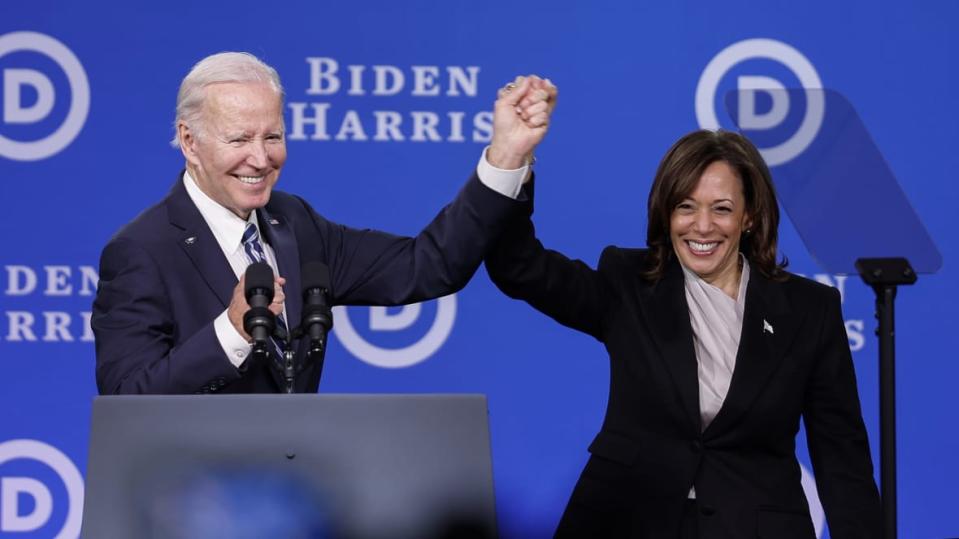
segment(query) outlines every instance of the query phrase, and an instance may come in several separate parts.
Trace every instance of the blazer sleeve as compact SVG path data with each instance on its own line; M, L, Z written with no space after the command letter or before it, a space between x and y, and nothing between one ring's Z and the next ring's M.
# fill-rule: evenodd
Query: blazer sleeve
M830 288L822 324L819 357L806 390L803 414L809 451L815 474L818 492L824 508L831 536L836 539L881 537L881 514L879 496L874 477L867 433L863 422L852 359L841 313L839 291Z
M538 310L566 326L581 331L601 340L613 293L603 275L580 260L572 260L557 251L546 249L536 237L533 224L528 213L514 218L486 259L485 264L491 279L500 290L509 297L525 301ZM601 256L600 268L613 256L615 248L609 246Z
M113 240L106 246L101 256L98 292L94 302L91 323L96 333L96 381L100 394L169 394L207 392L239 377L239 372L226 358L214 332L213 319L191 335L182 336L169 301L160 266L147 251L130 239L120 237Z
M432 299L460 291L475 273L496 237L504 230L510 218L520 212L528 203L524 194L515 200L486 187L474 173L454 200L442 209L423 230L413 237L405 237L374 230L352 228L327 221L300 199L310 215L310 237L319 240L300 247L302 260L325 260L331 269L331 285L334 303L342 305L400 305Z

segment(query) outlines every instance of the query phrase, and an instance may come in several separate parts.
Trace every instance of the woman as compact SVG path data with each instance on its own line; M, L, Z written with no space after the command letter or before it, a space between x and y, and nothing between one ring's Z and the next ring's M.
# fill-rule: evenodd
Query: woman
M648 200L647 250L606 247L596 270L541 246L528 215L512 225L485 263L493 282L510 297L522 299L564 325L588 333L606 345L611 367L609 403L603 425L589 449L591 456L575 488L559 526L556 536L583 537L815 538L795 453L795 438L802 416L819 492L833 539L879 537L879 501L837 290L785 272L785 261L776 263L778 208L769 171L755 147L743 136L730 132L696 131L680 139L661 160Z

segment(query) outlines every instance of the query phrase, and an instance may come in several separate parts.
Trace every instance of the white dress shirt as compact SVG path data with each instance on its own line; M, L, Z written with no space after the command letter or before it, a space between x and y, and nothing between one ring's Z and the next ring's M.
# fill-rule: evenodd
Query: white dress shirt
M742 329L747 284L749 280L750 266L741 252L742 269L737 297L733 299L721 289L706 282L693 272L683 266L686 296L698 368L699 401L702 431L708 426L718 413L727 395L735 367ZM695 498L695 490L691 487L688 498Z

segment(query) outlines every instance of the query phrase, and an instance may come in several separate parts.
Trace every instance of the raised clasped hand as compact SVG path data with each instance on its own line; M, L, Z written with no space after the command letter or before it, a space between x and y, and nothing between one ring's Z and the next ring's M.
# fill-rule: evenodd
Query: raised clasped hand
M535 75L521 76L499 89L494 111L492 141L487 156L489 163L495 167L505 169L517 169L530 162L533 151L542 140L548 129L552 112L557 102L558 90L548 79L543 79Z

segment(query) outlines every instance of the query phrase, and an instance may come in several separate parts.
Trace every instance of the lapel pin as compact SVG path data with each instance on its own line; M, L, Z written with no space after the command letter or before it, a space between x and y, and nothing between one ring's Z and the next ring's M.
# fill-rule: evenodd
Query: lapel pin
M278 225L279 223L279 221L273 218L272 217L269 221L270 224L273 225Z
M773 334L774 334L773 326L767 321L763 318L763 331L764 333L768 331L768 333Z
M196 237L194 236L193 236L186 238L184 241L185 244L190 245L194 244L196 241Z

